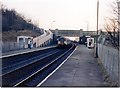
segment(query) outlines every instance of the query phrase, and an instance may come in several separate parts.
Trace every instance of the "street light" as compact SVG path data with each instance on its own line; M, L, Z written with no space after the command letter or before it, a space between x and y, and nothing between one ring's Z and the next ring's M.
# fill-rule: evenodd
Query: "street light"
M87 24L87 31L89 31L89 21L85 21Z
M96 40L96 58L98 58L98 26L99 14L99 0L97 0L97 30L96 35L97 33Z
M51 24L51 30L53 26L53 22L55 22L56 21L52 21Z

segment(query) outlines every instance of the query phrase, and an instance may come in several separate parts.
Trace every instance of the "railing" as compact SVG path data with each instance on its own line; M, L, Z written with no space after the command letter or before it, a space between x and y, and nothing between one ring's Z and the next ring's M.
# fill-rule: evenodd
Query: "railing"
M113 85L115 84L116 86L116 84L119 85L120 85L119 82L119 62L120 64L119 58L120 60L119 55L119 50L112 47L104 46L106 45L99 44L98 47L98 52L99 58L102 63L102 64L104 67L106 71L108 76L110 77L108 78L112 81L111 82L115 83Z

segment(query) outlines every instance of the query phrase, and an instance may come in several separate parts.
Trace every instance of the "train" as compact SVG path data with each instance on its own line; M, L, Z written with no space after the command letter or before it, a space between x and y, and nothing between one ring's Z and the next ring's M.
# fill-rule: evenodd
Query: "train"
M71 44L71 40L67 38L61 37L60 36L57 40L58 44L57 42L58 45L56 46L59 48L65 48Z

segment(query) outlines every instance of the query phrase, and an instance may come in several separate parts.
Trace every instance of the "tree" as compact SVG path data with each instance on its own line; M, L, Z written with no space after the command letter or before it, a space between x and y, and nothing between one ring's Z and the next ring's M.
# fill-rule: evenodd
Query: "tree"
M112 6L111 4L112 10L113 11L111 15L113 15L111 17L107 17L105 20L106 22L104 27L107 32L109 36L110 41L112 45L113 46L119 48L119 30L120 32L118 25L120 25L120 23L118 19L118 17L120 14L118 12L118 1L115 1L113 4Z

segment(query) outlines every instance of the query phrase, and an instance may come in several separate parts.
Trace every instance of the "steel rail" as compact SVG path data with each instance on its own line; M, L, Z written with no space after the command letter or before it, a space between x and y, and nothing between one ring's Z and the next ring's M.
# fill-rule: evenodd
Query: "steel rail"
M29 82L30 78L33 78L31 77L35 78L33 76L35 76L40 73L40 72L48 67L53 64L65 55L69 52L74 48L74 44L70 49L66 51L58 57L49 63L44 66L43 68L39 69L39 70L28 77L15 85L14 86L14 87L22 85L27 81ZM37 86L40 84L36 85Z
M58 52L55 52L49 55L47 55L39 60L37 60L29 64L27 64L27 65L15 70L16 71L13 71L9 73L2 76L3 80L5 80L4 77L5 79L7 75L9 78L9 74L11 77L11 74L15 74L18 70L22 72L23 67L24 69L30 67L31 65L35 65L35 63L38 63L43 60L50 57L50 56L55 55L55 54L60 52L61 51L56 51ZM24 71L23 70L23 72L24 72ZM18 73L18 75L19 75L19 74ZM4 86L4 85L3 84L3 86Z
M73 52L72 50L72 52L60 65L55 69L47 76L37 85L37 87L41 86L47 79L59 69L69 58L75 51L77 48L77 46L74 50Z
M33 62L32 61L34 61L36 58L39 58L42 59L43 57L45 57L46 54L47 56L53 54L56 51L54 50L54 52L52 51L51 52L47 52L47 53L41 55L39 55L35 57L26 60L24 60L15 64L12 64L12 65L2 68L2 73L5 71L7 71L7 72L4 73L4 74L1 75L0 76L6 75L4 75L9 73L22 67L24 67L25 65L27 65ZM51 53L49 54L49 53ZM27 63L27 62L29 62ZM13 68L13 67L15 67ZM8 71L7 70L8 70Z

